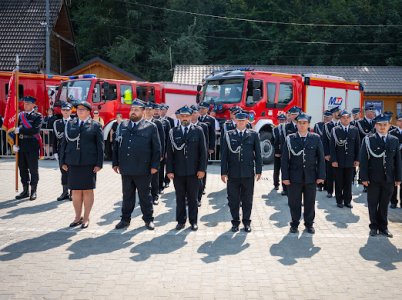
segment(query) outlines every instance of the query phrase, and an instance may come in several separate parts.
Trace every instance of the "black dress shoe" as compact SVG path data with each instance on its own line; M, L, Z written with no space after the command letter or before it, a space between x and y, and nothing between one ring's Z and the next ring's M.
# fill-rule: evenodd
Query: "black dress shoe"
M364 186L363 191L363 193L367 193L367 187Z
M292 233L297 233L298 231L298 227L292 226L291 225L289 232Z
M326 197L328 198L332 198L332 194L328 193Z
M233 225L231 229L232 232L238 232L239 230L239 226L235 225Z
M145 224L146 228L149 230L154 230L155 228L155 226L153 222L151 221L146 223Z
M37 199L37 195L36 191L35 191L31 192L31 194L29 200L32 201Z
M320 192L324 191L323 190L323 188L322 187L318 187L318 189L316 189Z
M337 207L342 208L345 206L341 203L337 203Z
M390 208L395 209L397 208L397 205L395 203L391 203Z
M311 234L315 234L315 230L313 226L309 226L308 228L307 226L307 232Z
M163 194L164 193L164 189L159 189L159 194Z
M17 198L17 200L26 198L30 197L28 190L24 190L24 191L20 193L20 194L15 197L16 200Z
M158 205L159 204L159 200L156 198L154 199L153 200L153 205Z
M348 203L344 204L344 206L349 208L353 208L354 207L350 204L352 203Z
M393 237L393 233L392 235L388 229L383 229L385 230L379 230L379 232L380 234L385 236L391 238Z
M281 194L282 196L286 196L287 194L287 192L286 191L282 191Z
M82 216L78 222L73 222L68 226L71 227L75 227L81 225L83 221L83 220Z
M205 189L202 193L202 195L205 195L206 194Z
M128 227L130 225L130 221L126 221L122 220L115 226L115 229L122 229Z
M369 235L372 236L376 236L377 234L377 230L375 229L370 229Z
M176 226L176 230L180 230L184 228L185 226L185 224L180 224L179 222Z
M80 228L83 229L84 229L88 228L89 224L89 222L85 223L82 223Z
M198 225L196 224L191 224L191 230L193 231L197 231L198 229Z
M197 201L197 206L200 207L201 207L201 201Z
M61 201L69 199L70 197L68 193L62 193L57 199L57 201Z
M251 225L245 225L244 227L244 231L247 232L251 232L252 230L250 226Z
M279 190L279 186L275 186L274 189L275 190Z

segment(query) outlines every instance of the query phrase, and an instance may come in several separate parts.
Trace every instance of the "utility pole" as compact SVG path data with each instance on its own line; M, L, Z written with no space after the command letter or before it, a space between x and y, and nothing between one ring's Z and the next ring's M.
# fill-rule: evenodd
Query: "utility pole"
M49 0L45 0L46 4L46 25L45 23L46 29L46 74L50 74L51 57L50 50L50 7Z

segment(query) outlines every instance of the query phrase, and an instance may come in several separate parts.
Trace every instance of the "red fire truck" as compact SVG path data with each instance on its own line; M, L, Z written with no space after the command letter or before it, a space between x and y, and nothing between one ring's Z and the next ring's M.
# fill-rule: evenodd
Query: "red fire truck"
M186 104L196 103L197 85L189 85L161 82L157 83L119 80L97 78L95 74L85 74L87 75L70 76L69 79L61 84L55 99L55 108L60 107L63 101L67 101L71 102L84 100L89 102L93 108L98 110L105 123L103 131L105 142L109 141L108 137L117 113L121 112L124 118L128 118L131 104L134 98L138 98L144 101L149 101L157 103L167 103L170 107L169 114L173 114L177 108Z
M312 116L312 124L322 120L322 114L324 110L339 106L343 109L350 110L355 107L361 107L363 99L363 86L357 81L350 82L340 77L315 74L287 74L245 69L243 70L229 70L215 72L205 78L203 85L197 87L200 101L208 102L215 107L218 120L222 122L229 118L229 108L236 105L249 112L255 130L260 133L262 154L264 163L269 163L273 160L274 152L271 143L272 131L277 122L276 118L279 113L285 112L292 106L299 106L308 114Z
M25 96L31 96L36 98L39 112L46 115L46 110L54 104L55 91L62 81L69 78L66 76L39 74L19 73L18 77L19 83L19 98L21 99ZM0 72L0 113L3 117L5 111L7 98L9 87L9 81L12 75L12 72ZM23 105L21 101L19 109L23 109Z

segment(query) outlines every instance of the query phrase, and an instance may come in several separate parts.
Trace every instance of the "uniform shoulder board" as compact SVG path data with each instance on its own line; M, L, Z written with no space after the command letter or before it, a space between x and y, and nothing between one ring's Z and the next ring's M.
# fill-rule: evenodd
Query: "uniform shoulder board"
M298 133L294 133L287 135L289 137L289 139L293 139L296 138L297 134Z
M314 137L320 138L320 135L314 132L309 132L312 136L316 136Z

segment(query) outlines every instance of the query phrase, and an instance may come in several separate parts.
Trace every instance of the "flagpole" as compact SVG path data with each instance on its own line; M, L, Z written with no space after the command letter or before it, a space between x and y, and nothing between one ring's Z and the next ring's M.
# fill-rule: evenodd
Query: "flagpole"
M15 129L18 125L18 112L19 104L18 106L19 94L19 66L20 60L18 54L16 56L15 83L15 90L16 88L15 95ZM17 193L18 191L18 167L19 155L19 151L17 151L15 157L15 187ZM18 148L19 144L19 141L18 134L16 134L15 144Z

